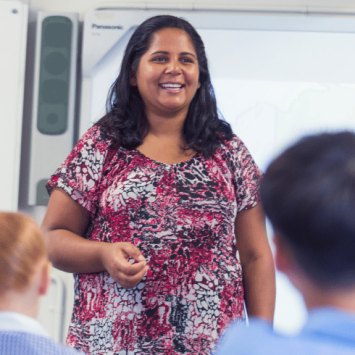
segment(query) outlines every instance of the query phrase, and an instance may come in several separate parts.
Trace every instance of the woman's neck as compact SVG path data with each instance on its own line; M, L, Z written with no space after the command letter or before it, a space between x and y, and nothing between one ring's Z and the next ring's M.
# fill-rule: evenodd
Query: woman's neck
M142 143L137 149L149 158L156 161L168 164L174 164L185 161L197 153L192 149L188 149L182 133L185 120L187 114L179 114L169 117L150 114L151 115L147 115L149 126L149 130Z
M187 110L179 112L171 113L170 116L168 112L163 115L152 112L148 112L146 113L149 126L148 134L155 137L159 139L166 139L183 142L183 137L182 132L187 113Z

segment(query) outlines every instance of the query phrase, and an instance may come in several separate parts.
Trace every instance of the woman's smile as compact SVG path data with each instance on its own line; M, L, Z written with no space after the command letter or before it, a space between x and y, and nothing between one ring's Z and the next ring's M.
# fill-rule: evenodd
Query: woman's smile
M178 83L174 82L169 82L167 83L163 83L159 84L163 89L170 93L178 93L183 89L185 85L183 84Z

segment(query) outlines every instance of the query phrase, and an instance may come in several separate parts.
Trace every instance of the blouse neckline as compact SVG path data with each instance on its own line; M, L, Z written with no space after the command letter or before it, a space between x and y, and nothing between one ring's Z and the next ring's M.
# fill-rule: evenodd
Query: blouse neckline
M148 157L143 153L136 148L134 148L133 151L147 160L154 163L158 165L161 165L167 167L174 167L186 164L196 159L200 154L201 153L197 152L191 157L187 159L177 163L173 164L164 163L159 161L157 161Z

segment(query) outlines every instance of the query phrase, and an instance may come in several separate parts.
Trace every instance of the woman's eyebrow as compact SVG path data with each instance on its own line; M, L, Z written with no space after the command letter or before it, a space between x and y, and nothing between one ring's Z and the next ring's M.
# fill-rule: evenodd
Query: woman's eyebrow
M155 52L150 54L150 56L152 56L158 54L166 54L166 55L170 53L166 51L157 51Z
M187 52L183 52L179 54L182 55L189 55L195 58L196 59L197 59L196 55L192 54L194 53Z
M158 54L163 54L167 55L170 53L166 51L157 51L155 52L150 54L150 56L152 56ZM189 55L195 58L196 60L197 58L193 53L187 52L181 52L180 55Z

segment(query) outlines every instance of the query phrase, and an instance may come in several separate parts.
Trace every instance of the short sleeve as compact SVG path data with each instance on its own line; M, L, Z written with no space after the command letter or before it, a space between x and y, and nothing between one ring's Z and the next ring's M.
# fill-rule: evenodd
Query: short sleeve
M228 163L233 175L233 180L236 188L237 212L254 207L260 201L259 190L260 182L262 177L262 173L255 162L244 143L237 137L235 137L226 143L226 154Z
M96 126L92 126L83 136L78 142L72 151L66 159L51 177L46 186L49 194L51 194L54 188L61 188L74 200L89 211L93 217L97 208L100 190L100 186L105 159L108 151L108 142L100 138L100 129Z

